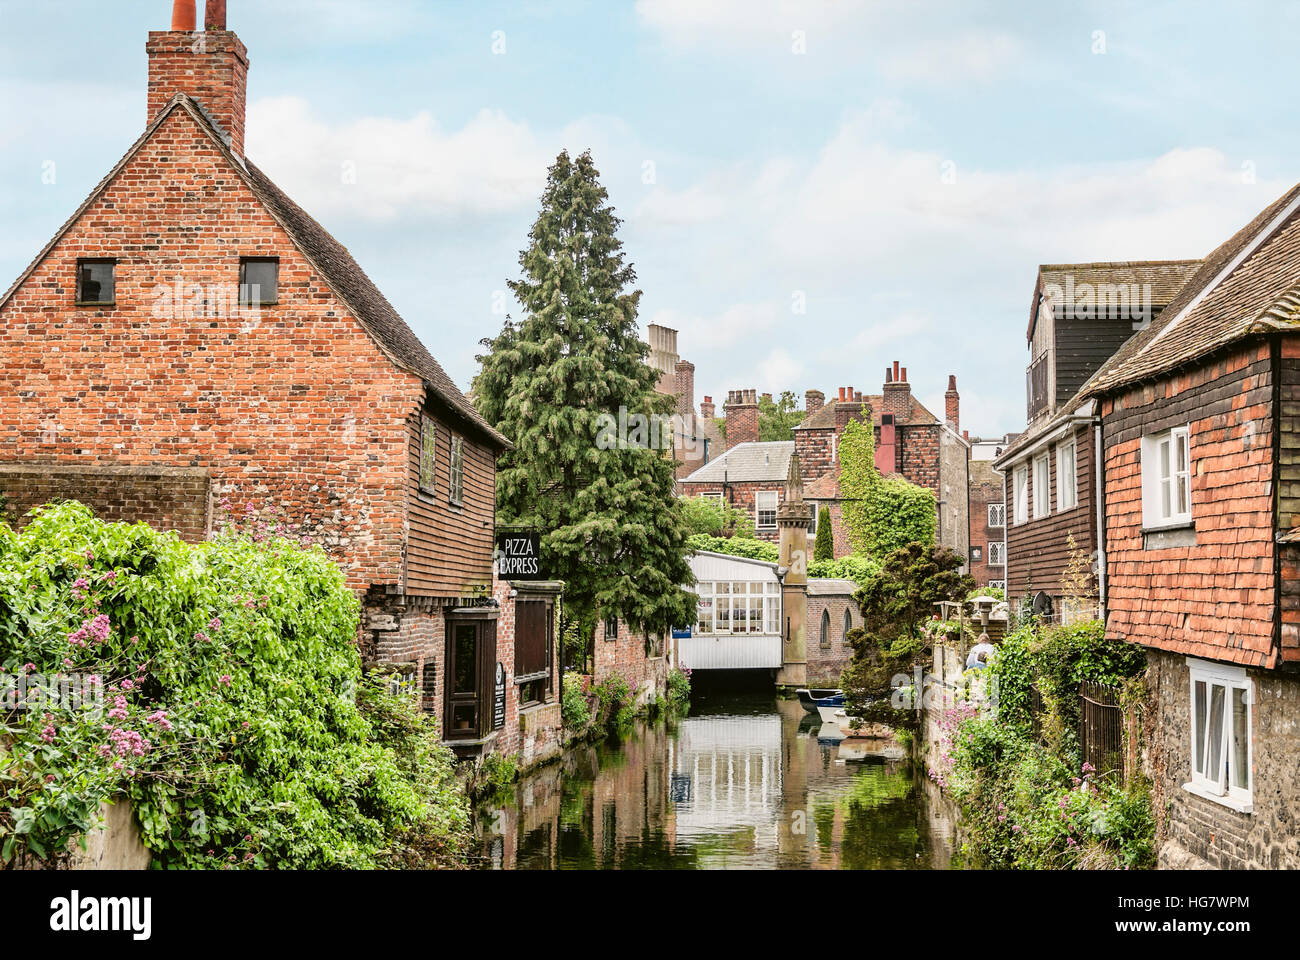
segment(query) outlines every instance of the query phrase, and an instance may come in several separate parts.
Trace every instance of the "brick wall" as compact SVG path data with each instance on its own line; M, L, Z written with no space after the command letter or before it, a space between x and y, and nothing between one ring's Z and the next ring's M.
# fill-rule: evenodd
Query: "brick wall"
M618 620L618 635L616 640L606 639L603 617L597 624L594 645L593 679L597 684L616 673L622 676L639 701L643 702L653 693L662 696L666 690L668 669L667 649L671 639L667 637L660 642L661 656L647 656L646 634L632 631L624 619Z
M6 461L97 468L106 466L181 467L209 471L216 499L280 510L327 546L356 588L402 582L407 481L407 415L424 403L422 380L395 367L337 299L192 118L177 109L73 224L0 312L0 448ZM241 256L280 257L279 305L264 307L253 317L220 307L220 294L237 288ZM115 307L74 307L78 257L118 257Z
M232 151L239 157L244 155L247 84L249 62L247 48L232 31L205 31L201 33L156 31L149 34L146 48L149 60L148 103L148 124L152 122L175 95L184 93L201 103L224 133L229 134Z
M1108 635L1168 651L1250 665L1267 666L1274 660L1275 560L1272 467L1272 386L1269 346L1253 345L1179 375L1134 389L1103 403L1108 569ZM1191 492L1194 544L1164 547L1143 540L1140 446L1142 436L1190 424Z
M725 432L726 447L729 449L743 442L755 442L759 440L759 411L755 389L730 391L724 410L726 427Z
M805 484L831 471L835 464L833 455L835 431L830 428L825 429L794 430L795 449L800 459L801 476Z
M979 586L987 586L990 580L1007 580L1006 563L995 566L989 564L989 543L1005 541L1007 533L1006 527L989 527L988 522L989 504L1003 504L1003 488L1001 482L986 480L972 483L970 487L970 549L980 548L981 560L971 562L971 574Z
M860 612L851 595L819 596L810 593L807 599L806 633L807 641L807 673L809 686L840 687L840 674L847 667L853 652L845 639L844 614L849 613L853 627L861 626ZM822 621L824 612L830 615L829 645L822 645Z
M76 500L92 508L98 517L109 522L144 522L160 529L173 530L190 543L204 540L210 528L210 482L207 470L157 467L87 467L35 464L0 464L0 494L6 513L21 525L22 519L32 508L61 500Z

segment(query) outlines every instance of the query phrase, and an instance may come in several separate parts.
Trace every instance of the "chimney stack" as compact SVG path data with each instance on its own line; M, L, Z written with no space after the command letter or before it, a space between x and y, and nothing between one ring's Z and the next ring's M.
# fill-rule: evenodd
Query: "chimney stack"
M236 35L226 28L226 0L208 0L205 19L206 31L197 33L196 0L174 0L171 31L150 31L146 47L149 64L147 122L152 123L177 94L185 94L198 103L210 118L237 158L243 159L249 62L246 48Z
M730 390L724 410L726 427L726 449L730 450L740 443L757 442L759 438L759 415L756 389Z
M825 396L820 390L808 390L805 395L805 417L810 418L824 407L825 403Z
M886 381L883 387L882 413L892 415L894 423L900 425L907 423L910 419L911 409L911 399L910 386L906 378L906 368L900 367L899 361L894 361L891 368L887 369Z
M709 420L715 419L715 406L711 396L704 396L700 406L700 412L701 418Z
M205 9L205 29L211 31L226 31L226 0L206 0Z
M949 379L948 388L945 394L945 414L947 422L954 432L958 432L960 428L960 421L959 412L960 400L957 388L955 375L950 375Z
M694 378L695 366L692 362L680 360L676 363L675 375L676 381L676 412L683 417L693 415L695 405L694 396Z
M194 31L197 25L196 0L174 0L171 31Z

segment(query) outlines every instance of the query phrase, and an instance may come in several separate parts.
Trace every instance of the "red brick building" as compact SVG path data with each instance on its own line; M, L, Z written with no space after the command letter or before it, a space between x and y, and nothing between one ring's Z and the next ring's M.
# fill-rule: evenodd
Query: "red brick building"
M839 441L851 420L873 423L877 467L884 475L898 475L935 493L938 514L936 541L965 557L968 549L968 445L959 432L959 396L952 376L945 399L949 421L943 423L912 394L906 368L896 362L888 370L880 395L866 395L851 388L841 388L828 404L822 391L810 390L805 395L805 419L793 429L793 441L759 442L759 408L756 390L731 390L725 408L727 453L679 482L682 495L717 496L754 516L757 537L775 543L777 539L775 512L781 503L790 455L798 452L806 499L814 511L808 534L814 538L822 507L829 509L836 558L853 553L842 519L842 498L839 486Z
M969 571L978 586L1006 589L1006 520L1002 478L993 468L991 461L971 459L970 466L969 499L970 521L969 550Z
M1108 636L1145 646L1150 666L1147 678L1155 706L1147 749L1164 866L1300 868L1300 785L1296 780L1300 697L1300 430L1295 426L1300 389L1300 192L1298 185L1210 255L1158 320L1132 337L1083 390L1098 406L1103 433Z
M224 5L210 5L207 31L189 30L194 4L180 3L173 30L149 33L148 127L0 300L0 492L21 509L69 488L105 516L170 526L197 540L221 521L221 501L280 516L330 551L365 602L360 648L367 663L397 664L419 680L426 705L442 719L446 737L471 752L515 739L494 708L498 662L502 664L516 708L546 710L556 699L554 641L535 609L526 617L534 635L498 649L499 585L493 575L495 458L508 442L487 424L346 249L278 188L245 154L244 115L250 58L237 36L225 28Z

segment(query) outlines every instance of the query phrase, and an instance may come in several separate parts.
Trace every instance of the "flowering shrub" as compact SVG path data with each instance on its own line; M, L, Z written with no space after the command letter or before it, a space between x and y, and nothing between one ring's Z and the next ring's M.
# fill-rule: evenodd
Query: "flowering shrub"
M53 857L92 826L101 803L125 795L131 803L157 867L364 867L381 865L390 835L429 818L431 797L374 733L355 702L361 667L355 642L360 607L337 566L321 551L262 528L231 528L209 543L192 546L147 526L103 523L81 504L67 503L38 510L21 533L0 526L0 673L80 678L105 692L101 710L91 701L11 710L0 740L0 850L7 861L21 852Z
M671 708L676 712L684 714L689 709L691 692L691 671L674 668L669 671L667 679L667 695Z
M569 731L579 733L584 732L592 721L592 714L588 691L589 677L575 672L566 672L563 677L561 704L563 727Z

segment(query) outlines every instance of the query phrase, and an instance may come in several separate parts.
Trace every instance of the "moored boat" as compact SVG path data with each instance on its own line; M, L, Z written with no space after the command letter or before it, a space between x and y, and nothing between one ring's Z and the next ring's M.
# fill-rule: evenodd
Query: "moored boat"
M844 703L844 695L842 690L837 688L812 688L796 690L796 693L800 703L809 713L817 713L820 706L837 706L842 707Z

